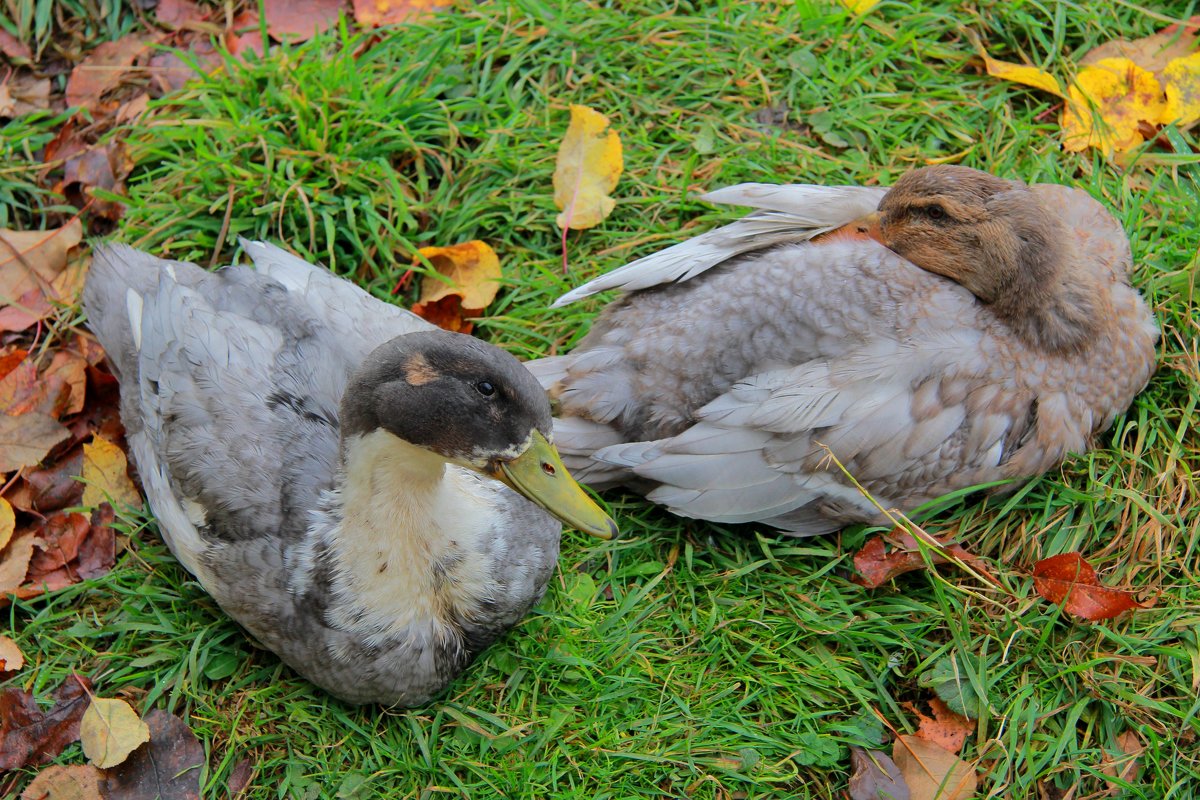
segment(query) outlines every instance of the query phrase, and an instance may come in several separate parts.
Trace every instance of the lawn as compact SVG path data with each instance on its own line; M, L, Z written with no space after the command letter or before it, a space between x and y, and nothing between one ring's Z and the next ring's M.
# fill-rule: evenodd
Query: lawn
M255 775L244 797L845 798L852 746L874 748L914 729L933 682L953 680L978 720L961 755L978 769L981 797L1077 800L1113 791L1137 798L1200 797L1200 516L1198 512L1200 328L1194 315L1200 188L1194 133L1171 131L1177 153L1153 143L1119 160L1061 150L1054 97L983 76L976 41L992 55L1070 76L1082 55L1104 40L1141 37L1195 11L1194 4L1164 1L1152 11L1127 2L887 2L859 17L826 2L568 2L507 0L462 8L369 38L344 29L224 67L165 98L127 136L135 168L128 181L127 213L111 237L181 260L225 263L238 257L237 235L280 242L393 301L392 289L418 247L484 239L499 252L507 283L476 332L523 359L570 350L608 297L548 311L557 295L595 275L731 218L694 198L705 190L743 181L887 184L914 165L955 162L1026 180L1077 184L1103 201L1129 232L1137 267L1133 276L1163 326L1159 368L1150 385L1091 451L1003 498L946 501L918 518L986 559L1000 587L953 568L912 573L872 591L851 582L853 553L879 530L851 528L838 535L796 540L753 526L727 527L676 518L629 493L603 494L625 536L610 544L565 532L559 572L538 609L466 671L441 700L411 711L348 707L324 695L251 643L165 550L148 515L120 519L129 544L111 574L8 608L7 627L33 666L7 680L45 698L72 670L93 676L98 693L181 714L206 746L205 797L222 797L235 765L249 758ZM572 102L606 113L623 140L625 164L614 213L599 227L567 237L569 271L564 275L550 179ZM1101 624L1076 620L1034 593L1030 572L1039 558L1081 551L1108 584L1138 590L1151 606ZM6 126L0 194L11 205L0 225L42 227L55 202L30 177L53 120ZM1139 772L1122 790L1103 776L1130 730L1144 747ZM116 37L129 26L111 20L94 35ZM83 762L76 744L55 763Z

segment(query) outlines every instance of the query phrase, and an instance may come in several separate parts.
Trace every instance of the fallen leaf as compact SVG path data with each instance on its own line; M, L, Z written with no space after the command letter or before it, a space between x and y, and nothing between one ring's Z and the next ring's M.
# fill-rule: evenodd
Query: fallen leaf
M119 699L93 698L80 723L80 737L84 753L94 766L105 769L121 764L135 750L150 739L150 730L128 703Z
M61 228L47 231L26 231L22 232L0 229L0 303L9 304L34 288L46 289L67 267L69 251L81 242L83 231L81 222L77 216Z
M412 261L415 267L423 256L436 270L436 275L426 275L422 278L419 298L412 311L445 329L466 333L470 332L472 325L464 318L479 316L498 293L501 270L498 258L490 246L481 241L476 240L445 247L422 247Z
M94 192L98 189L117 194L125 193L124 178L132 168L132 164L125 155L125 144L119 139L111 139L103 143L94 145L66 159L63 168L63 178L53 187L56 192L65 196L77 207L82 207L90 202L89 208L92 213L113 221L119 220L124 215L124 205L120 202L96 196Z
M232 767L227 788L228 796L233 800L238 800L249 786L254 773L254 764L248 759L243 759Z
M1116 737L1116 748L1120 754L1116 756L1108 755L1100 767L1100 772L1111 779L1106 781L1109 797L1124 794L1129 785L1136 785L1141 771L1140 757L1145 750L1145 746L1134 731L1126 730Z
M9 80L0 81L0 118L15 118L50 108L51 81L47 78L40 78L30 73L21 71L12 76Z
M975 732L975 725L966 717L955 712L939 697L935 697L928 701L934 717L929 717L914 708L919 720L919 728L915 736L931 742L954 754L960 752L968 736Z
M874 537L854 555L854 565L859 574L853 581L868 588L876 588L901 574L926 568L927 564L916 538L903 528L897 527L887 535L897 547L890 552L886 551L883 537ZM930 562L936 565L947 563L967 564L986 579L994 583L995 579L983 564L982 559L968 552L961 546L925 534L937 546L925 545Z
M233 55L240 58L244 58L247 52L253 52L261 56L265 50L265 45L258 15L252 11L243 11L231 23L225 37L227 50Z
M30 562L27 580L35 584L44 576L66 565L77 558L81 544L90 530L89 518L79 513L58 513L50 516L38 527L34 529L37 537L41 541L36 546L38 550Z
M864 15L870 11L878 4L879 0L840 0L843 6L856 15Z
M15 529L15 514L12 505L4 498L0 497L0 552L4 549L10 541Z
M40 321L44 320L53 313L54 307L48 302L40 289L36 288L29 290L11 305L0 308L0 331L17 332L23 331Z
M1140 123L1157 123L1163 115L1166 105L1162 87L1152 73L1122 57L1102 60L1081 70L1068 90L1069 98L1061 118L1063 145L1066 150L1077 152L1092 146L1107 155L1115 152L1125 152L1143 143L1145 139L1140 130Z
M910 735L900 735L894 743L892 757L910 792L910 800L965 800L974 796L977 786L977 780L974 768L948 751L926 740Z
M209 39L196 39L189 44L187 60L176 51L160 51L151 56L148 65L156 97L181 88L200 75L214 71L224 63L220 53Z
M30 783L21 795L21 800L101 800L100 781L103 773L92 765L53 765L42 770Z
M159 0L155 9L155 17L160 24L172 28L180 28L194 22L202 21L208 17L205 11L196 3L191 0Z
M85 444L83 448L83 481L85 485L82 501L84 506L95 507L106 501L116 506L141 506L141 497L128 474L128 467L125 453L117 446L96 433L91 444Z
M31 410L39 404L39 400L44 394L42 385L38 379L37 366L33 359L28 358L0 379L0 411L11 416L18 416Z
M268 30L273 39L280 40L286 38L296 41L304 41L330 28L336 23L342 7L342 0L262 0L262 11L267 21Z
M555 204L563 212L557 216L556 222L560 228L578 230L594 227L609 215L615 206L615 200L607 195L614 189L623 170L622 144L617 133L609 128L608 117L585 106L571 104L571 121L558 153L553 179Z
M144 34L128 34L120 39L101 43L81 62L72 71L66 85L66 101L68 106L94 110L99 104L104 93L120 85L131 70L135 61L153 44L160 38L156 35Z
M67 677L54 693L54 704L49 711L43 712L30 694L14 687L0 691L0 770L13 770L45 763L56 757L70 744L79 739L79 724L87 706L86 687L91 687L87 679L72 675Z
M20 40L0 27L0 52L11 60L29 62L33 60L33 54L29 47Z
M359 24L365 27L376 27L413 21L450 5L451 0L353 0L354 17Z
M1189 20L1190 26L1181 31L1178 24L1173 24L1155 33L1136 40L1117 39L1106 42L1094 48L1079 61L1081 66L1090 65L1109 58L1127 58L1145 69L1158 74L1170 61L1190 55L1195 47L1197 39L1195 26L1200 24L1200 15Z
M1074 552L1057 555L1038 561L1033 568L1034 588L1044 599L1063 606L1066 611L1089 621L1109 619L1129 610L1142 607L1129 592L1102 586L1094 569L1079 553Z
M1162 70L1161 79L1165 90L1166 104L1159 120L1164 124L1176 124L1180 127L1189 127L1200 119L1200 51L1187 57L1173 60Z
M48 414L32 412L15 417L0 413L0 474L39 464L54 446L70 437L70 432Z
M866 751L854 746L850 747L852 772L849 782L849 792L850 800L910 800L910 792L894 761L882 751Z
M120 765L107 771L104 790L107 800L199 800L201 772L205 759L204 749L190 729L182 720L165 711L154 709L147 714L145 721L149 729L149 744L138 749Z
M992 76L1045 91L1064 99L1066 98L1057 78L1044 70L1036 67L997 60L984 53L982 55L987 73Z
M24 582L34 551L34 537L31 531L22 531L14 536L5 549L0 552L0 597L14 592Z
M83 410L86 396L87 375L86 371L88 364L86 358L77 352L65 349L61 349L56 352L49 365L42 374L43 379L53 376L59 376L70 389L70 399L65 411L66 416L76 414Z
M27 511L36 511L42 514L47 514L71 506L82 505L82 495L84 486L77 478L82 474L83 460L82 446L77 446L55 460L53 464L43 468L26 471L23 475L24 484L29 490L20 498L21 502L13 501L15 505Z
M20 669L24 664L24 657L16 643L7 636L0 636L0 672L13 672Z

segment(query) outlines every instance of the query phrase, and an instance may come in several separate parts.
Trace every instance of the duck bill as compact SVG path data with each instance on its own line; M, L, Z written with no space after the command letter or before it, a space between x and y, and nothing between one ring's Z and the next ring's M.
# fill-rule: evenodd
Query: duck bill
M536 429L532 435L532 444L518 458L497 464L488 471L491 475L540 506L566 524L588 534L607 540L617 536L618 530L614 521L588 496L567 471L555 447Z

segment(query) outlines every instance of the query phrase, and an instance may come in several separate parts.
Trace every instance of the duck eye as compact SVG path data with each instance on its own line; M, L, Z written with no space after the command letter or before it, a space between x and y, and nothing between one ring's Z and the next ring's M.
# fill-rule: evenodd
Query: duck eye
M495 392L495 387L490 381L480 381L475 386L475 387L479 393L486 397L492 396Z
M925 210L927 215L934 220L941 220L946 217L946 213L943 207L937 204L926 206Z

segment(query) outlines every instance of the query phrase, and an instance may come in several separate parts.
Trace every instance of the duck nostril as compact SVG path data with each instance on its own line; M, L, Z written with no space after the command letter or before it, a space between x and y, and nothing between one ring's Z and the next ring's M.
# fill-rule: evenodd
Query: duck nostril
M551 463L547 462L542 462L541 467L542 471L547 475L553 477L556 475L556 469Z

